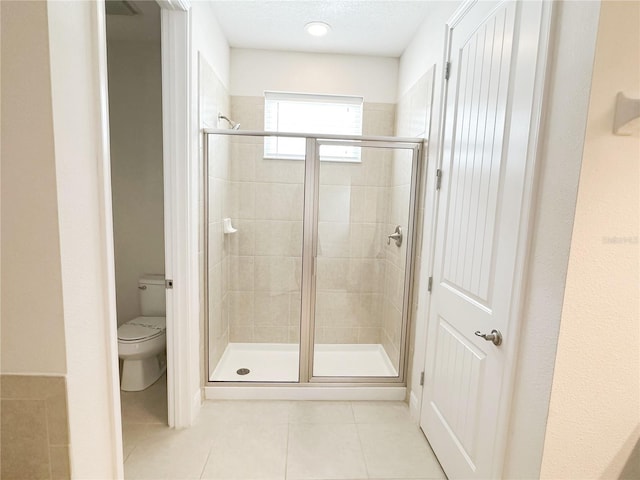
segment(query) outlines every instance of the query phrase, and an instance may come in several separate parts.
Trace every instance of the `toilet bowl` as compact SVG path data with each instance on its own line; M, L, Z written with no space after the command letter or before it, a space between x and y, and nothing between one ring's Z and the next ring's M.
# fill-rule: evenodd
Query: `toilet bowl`
M165 355L166 345L166 324L165 317L142 317L137 317L122 325L118 329L118 348L119 356L123 361L123 366L121 382L121 389L125 391L141 391L153 384L166 370L166 359Z
M118 353L123 362L121 377L121 390L128 391L137 391L144 390L156 381L166 370L166 322L165 283L163 275L143 275L138 282L138 290L142 315L130 320L118 327Z

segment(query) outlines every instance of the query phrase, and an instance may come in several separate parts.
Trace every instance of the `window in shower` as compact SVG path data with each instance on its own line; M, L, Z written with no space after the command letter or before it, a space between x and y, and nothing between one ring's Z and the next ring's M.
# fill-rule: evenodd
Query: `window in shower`
M265 92L265 131L277 132L300 133L310 132L319 134L362 135L363 105L363 97L335 95L319 95L277 92ZM264 137L264 158L275 159L305 160L305 138L275 137ZM359 147L350 145L324 147L320 160L342 162L361 162L361 151Z

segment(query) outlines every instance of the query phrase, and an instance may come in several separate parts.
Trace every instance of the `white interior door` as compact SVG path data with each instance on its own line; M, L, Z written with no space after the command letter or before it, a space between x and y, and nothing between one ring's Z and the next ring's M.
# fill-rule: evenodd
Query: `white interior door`
M421 425L449 478L500 478L501 474L511 391L510 375L517 338L518 298L529 205L527 194L531 183L531 165L538 122L537 117L539 83L536 79L544 7L541 2L487 2L465 3L448 25L448 54L450 73L446 88L445 130L443 139L442 180L438 217L432 300L430 313ZM501 346L477 336L473 332L490 334L494 329L502 333Z

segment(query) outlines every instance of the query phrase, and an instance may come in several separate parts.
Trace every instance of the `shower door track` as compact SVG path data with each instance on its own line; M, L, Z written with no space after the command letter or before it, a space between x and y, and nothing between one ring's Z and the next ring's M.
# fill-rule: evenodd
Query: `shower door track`
M205 398L246 398L253 398L254 387L265 393L273 387L290 393L269 395L265 398L296 398L326 399L325 395L312 393L325 386L339 395L330 398L349 400L365 399L355 390L369 390L376 399L399 400L405 398L408 363L409 329L412 315L415 249L418 199L421 177L425 167L423 159L424 140L419 138L380 136L359 136L218 129L203 129L203 224L207 225L209 214L208 172L209 168L209 135L302 138L306 140L305 160L302 262L302 312L300 322L299 365L299 381L264 381L248 382L226 381L211 381L209 359L209 334L208 243L208 228L204 227L204 272L205 350ZM320 171L319 146L335 144L366 147L407 149L412 151L412 166L406 260L399 364L397 377L355 377L351 376L325 377L313 376L315 289L315 268L318 234L319 175Z

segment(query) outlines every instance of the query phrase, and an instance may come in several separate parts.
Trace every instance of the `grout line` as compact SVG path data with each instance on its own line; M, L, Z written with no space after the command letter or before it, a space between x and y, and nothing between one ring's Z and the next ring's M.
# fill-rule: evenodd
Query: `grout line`
M361 437L360 435L359 426L356 422L354 425L356 430L356 433L360 447L360 451L362 456L363 463L365 467L365 471L367 476L367 478L371 478L368 465L363 446ZM354 414L354 421L355 419L355 412ZM352 409L353 411L353 407L352 405Z
M213 448L213 446L211 446L208 453L207 457L203 465L199 478L202 479L212 452Z
M48 403L46 399L40 401L44 403L45 422L45 426L47 446L47 454L49 474L49 478L53 478L52 464L51 457L51 447L49 433L49 410ZM67 451L67 455L69 455L69 448ZM67 419L67 425L68 423L68 417ZM70 458L68 461L70 462Z
M284 462L285 460L284 471L284 480L287 480L288 472L289 447L290 430L291 422L290 423L291 417L291 408L290 408L288 421L287 426L286 440L285 451L285 457Z

